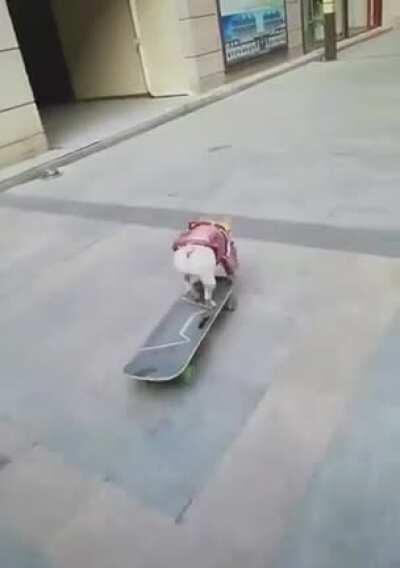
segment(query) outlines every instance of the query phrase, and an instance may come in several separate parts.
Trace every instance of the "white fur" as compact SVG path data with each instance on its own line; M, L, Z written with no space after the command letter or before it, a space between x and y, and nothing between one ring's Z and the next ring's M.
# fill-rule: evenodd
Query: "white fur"
M203 284L205 300L212 303L212 295L216 285L216 279L215 279L217 268L215 254L211 248L199 245L187 245L174 252L174 265L177 271L183 274L187 277L186 283L187 291L193 290L193 285L199 281Z

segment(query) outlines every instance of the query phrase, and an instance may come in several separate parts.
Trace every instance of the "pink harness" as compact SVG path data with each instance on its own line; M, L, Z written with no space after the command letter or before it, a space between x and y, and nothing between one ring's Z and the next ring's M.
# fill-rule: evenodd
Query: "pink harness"
M201 221L197 222L189 222L188 230L181 234L174 244L172 249L175 251L185 246L192 245L206 246L212 249L215 255L217 264L221 264L228 275L233 275L238 265L236 249L234 244L225 228L220 225L211 222Z

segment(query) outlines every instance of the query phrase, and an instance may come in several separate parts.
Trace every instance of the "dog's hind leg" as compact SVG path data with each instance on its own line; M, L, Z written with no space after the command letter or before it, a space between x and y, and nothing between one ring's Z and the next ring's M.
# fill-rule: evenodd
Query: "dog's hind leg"
M216 303L213 299L213 294L216 287L216 280L214 274L211 273L206 276L204 275L202 278L202 283L204 287L204 296L206 304L211 308L215 307Z

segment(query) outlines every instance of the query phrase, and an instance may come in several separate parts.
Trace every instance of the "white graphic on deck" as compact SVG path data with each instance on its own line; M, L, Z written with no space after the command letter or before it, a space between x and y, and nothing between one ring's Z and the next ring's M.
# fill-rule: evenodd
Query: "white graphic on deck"
M189 329L193 321L198 317L209 313L208 309L203 309L195 313L190 316L185 323L179 332L179 335L182 339L179 341L173 342L152 346L145 346L140 349L141 352L146 351L162 350L167 348L174 347L187 344L191 342L191 338L186 335L187 330Z

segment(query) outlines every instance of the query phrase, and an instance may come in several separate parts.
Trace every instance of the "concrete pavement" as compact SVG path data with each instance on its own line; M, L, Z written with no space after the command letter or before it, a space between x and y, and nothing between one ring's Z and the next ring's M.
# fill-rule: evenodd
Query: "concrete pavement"
M0 192L5 191L17 185L42 177L44 172L68 165L93 154L118 144L218 101L234 95L251 87L315 61L321 61L324 56L324 48L319 48L305 55L293 54L293 58L280 64L281 57L271 59L267 68L264 63L252 67L251 72L243 68L225 77L225 84L207 91L199 96L147 100L93 101L88 103L42 108L41 113L52 150L36 157L0 170ZM341 51L360 43L379 36L393 29L389 25L369 30L339 42L337 50Z
M208 567L375 566L382 568L396 565L399 523L397 442L399 389L397 384L399 256L398 185L400 48L398 31L347 51L337 64L311 64L65 168L62 177L49 181L38 180L0 195L0 323L1 327L0 468L0 566L15 568L204 566ZM197 360L196 379L192 385L174 384L160 388L133 384L121 374L123 366L180 290L180 282L171 270L170 243L184 220L197 212L232 216L243 263L239 285L240 309L219 322Z

